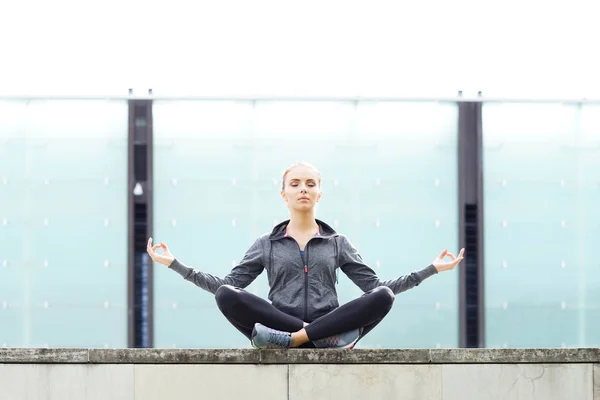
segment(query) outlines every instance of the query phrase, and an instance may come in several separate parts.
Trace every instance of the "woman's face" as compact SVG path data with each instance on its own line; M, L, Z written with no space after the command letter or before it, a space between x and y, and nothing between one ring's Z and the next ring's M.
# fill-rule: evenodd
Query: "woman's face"
M285 187L281 192L282 197L290 210L305 211L312 209L322 196L320 189L318 173L311 168L304 166L298 166L289 171L285 178Z

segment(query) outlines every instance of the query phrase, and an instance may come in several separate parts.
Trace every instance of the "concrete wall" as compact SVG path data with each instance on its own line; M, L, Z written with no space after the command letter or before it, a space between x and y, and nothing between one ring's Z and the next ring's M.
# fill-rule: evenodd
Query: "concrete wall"
M556 362L556 353L545 362L524 361L522 356L515 358L516 363L506 363L506 353L498 352L491 356L484 351L456 350L463 353L452 362L442 363L425 362L409 357L391 359L384 351L374 352L366 350L337 351L329 349L330 354L311 350L291 350L284 358L296 358L295 362L277 363L274 356L287 354L282 352L188 350L178 353L161 350L132 350L116 352L93 350L104 355L104 361L94 361L89 352L87 359L74 351L72 358L55 352L48 350L33 356L38 349L25 354L23 350L0 351L0 400L63 400L112 399L116 400L217 399L362 399L420 399L444 400L487 399L600 400L600 364L597 359L597 352L586 357L579 356L576 362ZM338 362L328 362L328 357L334 357ZM260 360L253 362L249 359L257 356ZM471 359L467 363L458 359Z

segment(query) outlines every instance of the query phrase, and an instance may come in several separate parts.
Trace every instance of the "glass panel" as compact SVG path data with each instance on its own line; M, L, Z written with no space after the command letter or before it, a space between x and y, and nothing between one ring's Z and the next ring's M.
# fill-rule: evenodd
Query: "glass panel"
M445 248L454 253L458 252L457 131L458 108L456 104L418 103L359 103L357 109L357 133L352 148L352 158L356 163L350 185L355 197L350 213L341 219L350 221L347 228L350 239L358 247L366 262L374 268L380 277L388 279L425 267ZM454 271L432 277L421 285L397 296L389 316L364 339L363 347L415 348L458 347L458 272ZM359 294L348 279L340 283L340 295L347 301Z
M225 276L240 259L258 235L270 231L273 225L289 217L280 196L282 172L289 164L307 160L318 167L323 177L324 200L320 204L316 216L348 236L383 279L391 279L426 266L446 247L457 251L457 107L453 104L424 103L280 102L215 103L199 101L176 103L156 101L154 105L155 146L154 161L154 237L170 244L173 253L186 264L221 277ZM249 347L249 342L220 313L212 295L196 287L165 267L155 266L155 347ZM448 273L429 280L421 286L398 296L391 314L360 343L364 347L454 347L458 345L457 322L457 291L458 273ZM342 305L363 293L341 273L338 292ZM246 289L266 299L268 291L265 272Z
M596 205L600 203L600 108L565 104L485 104L483 109L484 179L486 344L490 347L554 347L597 346L600 342L592 332L598 329L597 309L600 304L597 288L600 284L600 266L595 262L593 242L600 233L600 213Z
M127 183L127 148L128 104L124 101L8 101L0 103L0 173L0 297L0 345L19 347L127 347L127 342Z

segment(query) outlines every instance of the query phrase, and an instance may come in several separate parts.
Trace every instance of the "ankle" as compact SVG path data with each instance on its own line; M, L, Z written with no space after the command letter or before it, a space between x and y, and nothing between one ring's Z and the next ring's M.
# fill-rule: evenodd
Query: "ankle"
M297 332L293 332L291 335L292 340L291 345L291 347L297 347L308 342L309 340L305 330L303 329Z

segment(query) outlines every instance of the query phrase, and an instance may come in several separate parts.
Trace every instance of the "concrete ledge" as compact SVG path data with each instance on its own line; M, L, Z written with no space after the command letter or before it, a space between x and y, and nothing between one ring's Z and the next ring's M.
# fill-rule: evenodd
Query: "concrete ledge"
M549 348L547 349L433 349L430 351L432 363L441 364L460 364L475 363L480 364L484 363L497 364L503 363L508 364L533 363L540 363L549 364L558 363L562 364L577 363L598 363L600 360L600 348L559 348L553 349Z
M261 355L259 351L248 349L89 349L89 362L94 363L115 363L144 364L260 364Z
M324 349L257 350L249 349L76 349L0 348L0 364L135 364L525 364L530 363L539 364L600 363L600 348L544 349L362 349L346 350Z
M60 364L69 363L73 363L77 364L89 362L89 349L57 349L35 348L0 348L0 363L56 363Z
M249 349L36 349L0 349L0 399L60 400L156 400L204 397L213 400L228 400L232 399L259 400L279 399L288 400L342 398L346 400L382 399L455 400L473 399L482 400L600 400L600 376L599 349L438 349L278 350L260 351Z

